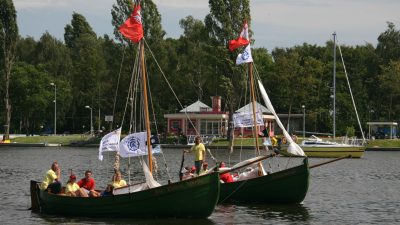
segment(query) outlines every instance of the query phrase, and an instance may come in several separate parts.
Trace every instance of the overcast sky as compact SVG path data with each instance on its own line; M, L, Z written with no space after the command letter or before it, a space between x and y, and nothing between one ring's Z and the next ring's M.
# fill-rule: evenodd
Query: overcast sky
M265 47L270 50L276 47L289 47L305 43L323 45L331 38L331 34L336 31L338 35L338 39L341 44L352 45L363 45L367 42L376 45L378 35L387 29L386 21L394 22L397 28L400 29L400 0L251 0L251 12L252 20L251 29L254 31L255 47ZM13 0L15 4L20 35L24 37L29 35L37 39L47 30L51 34L63 40L64 27L71 22L73 10L83 15L98 35L108 34L113 38L110 12L115 0ZM179 20L189 15L202 20L209 11L208 0L153 0L157 5L158 9L162 16L163 29L167 32L167 37L177 38L183 33L179 25Z

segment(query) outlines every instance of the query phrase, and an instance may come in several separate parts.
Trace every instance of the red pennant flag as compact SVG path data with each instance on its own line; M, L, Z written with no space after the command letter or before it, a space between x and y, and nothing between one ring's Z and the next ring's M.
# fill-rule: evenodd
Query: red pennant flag
M141 10L140 5L136 5L138 6L135 6L134 10L130 18L127 19L119 28L119 32L125 37L131 40L136 43L140 43L139 42L143 37L143 29L141 15Z
M235 40L231 40L229 43L229 50L232 51L233 51L238 48L242 46L248 45L249 43L248 26L247 22L245 22L242 30L239 37Z

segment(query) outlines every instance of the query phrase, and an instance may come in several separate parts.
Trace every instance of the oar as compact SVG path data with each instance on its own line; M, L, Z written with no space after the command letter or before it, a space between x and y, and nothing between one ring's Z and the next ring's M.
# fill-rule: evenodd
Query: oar
M331 160L321 163L310 166L309 165L309 169L321 166L327 164L337 161L348 158L350 158L353 156L349 155L347 156L341 157Z
M262 161L268 158L276 156L276 155L277 154L273 153L269 155L267 155L256 160L248 163L236 168L232 168L232 169L221 172L219 173L222 174L223 174L231 172L245 167L249 165L253 164L257 162Z
M182 157L181 164L179 172L179 179L182 180L183 176L182 170L183 168L185 156L185 149L182 153Z

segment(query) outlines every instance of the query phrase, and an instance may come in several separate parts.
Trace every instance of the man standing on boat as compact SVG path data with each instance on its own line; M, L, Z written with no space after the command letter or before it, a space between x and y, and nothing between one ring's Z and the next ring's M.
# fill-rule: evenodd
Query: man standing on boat
M189 150L185 150L185 153L192 152L193 152L195 157L195 162L194 160L196 170L196 174L199 175L203 162L205 159L206 154L205 147L203 143L201 143L201 139L200 136L196 136L195 141L195 145L188 151Z

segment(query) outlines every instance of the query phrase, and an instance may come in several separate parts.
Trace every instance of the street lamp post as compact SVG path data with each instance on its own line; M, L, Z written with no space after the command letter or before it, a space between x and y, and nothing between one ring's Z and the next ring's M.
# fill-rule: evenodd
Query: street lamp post
M305 105L302 105L303 115L303 139L305 139Z
M90 106L86 106L84 107L90 109L90 114L91 112L90 116L91 123L90 121L91 125L90 132L91 132L91 136L95 135L94 134L93 123L93 119L92 121L93 117L93 113L92 112L93 112L91 107Z
M57 126L56 126L57 110L57 87L55 83L50 83L51 86L54 86L54 135L56 135Z

